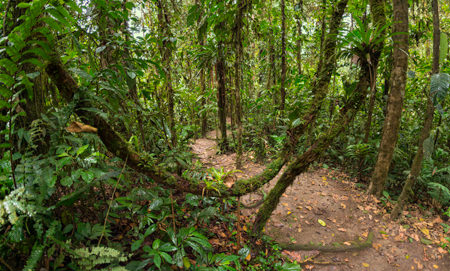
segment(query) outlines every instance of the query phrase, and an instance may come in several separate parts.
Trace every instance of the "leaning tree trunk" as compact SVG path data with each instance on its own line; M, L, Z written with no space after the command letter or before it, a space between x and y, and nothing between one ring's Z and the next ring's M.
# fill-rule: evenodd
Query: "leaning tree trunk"
M279 202L280 197L293 182L298 175L306 171L311 163L321 157L326 150L337 136L346 129L353 119L357 112L361 104L364 100L369 86L369 80L368 75L369 69L368 69L367 63L362 65L358 86L355 91L353 96L347 104L343 107L337 120L331 128L321 136L315 140L314 144L309 149L299 156L293 161L282 175L274 187L269 193L263 205L257 213L252 233L256 236L261 232L272 213L276 208Z
M394 21L393 32L404 33L393 36L394 42L393 62L391 76L390 89L387 113L383 128L383 134L378 153L377 161L374 169L369 187L368 192L377 196L381 196L385 184L395 148L397 140L400 123L407 77L406 76L408 61L408 3L404 0L396 0L394 3Z
M287 70L286 63L286 25L285 4L285 0L281 0L281 15L282 19L281 32L281 76L280 97L281 98L280 105L280 110L283 115L285 113L283 113L285 106L286 92L285 88L286 74L286 68Z
M421 131L418 148L412 163L411 169L397 202L391 214L391 218L394 219L398 218L402 211L405 204L408 199L413 186L420 175L424 153L424 141L430 137L430 132L432 128L434 113L433 95L430 91L427 101L427 109L426 111L424 125ZM439 11L438 0L432 0L433 20L433 57L432 74L439 74L440 32Z
M307 170L310 164L319 158L332 142L348 125L351 122L366 94L369 83L368 72L368 62L362 62L360 77L357 90L347 104L341 110L339 120L325 133L320 137L316 139L314 144L306 151L295 159L285 171L269 194L263 205L258 212L255 221L252 231L254 235L258 235L264 227L267 221L278 204L281 196L284 192L293 182L296 176ZM343 14L346 8L348 0L341 0L337 5L335 13L342 19ZM331 28L338 28L341 20L337 19L337 25L331 26ZM374 56L373 61L377 63L379 59ZM318 74L319 77L327 75L324 74ZM334 53L328 57L334 58ZM331 60L326 59L327 62Z
M288 130L288 134L289 138L284 149L285 152L292 152L296 146L301 135L302 135L306 132L309 125L314 122L319 112L328 91L329 84L336 65L336 47L337 43L336 39L345 9L346 7L347 1L342 1L338 3L337 8L333 11L329 25L329 31L325 39L324 44L322 47L323 52L319 53L325 58L319 62L315 78L312 84L313 99L311 105L305 114L303 115L301 124Z
M176 189L179 191L188 192L199 195L205 194L218 197L237 196L241 196L255 191L275 177L285 163L285 159L279 158L270 163L262 173L249 179L239 179L230 187L220 184L212 190L207 190L204 184L195 179L183 178L176 174L171 173L149 161L133 149L121 135L115 131L108 121L92 111L83 110L86 108L95 108L88 98L83 97L83 93L80 89L75 80L65 69L58 56L55 56L46 67L46 71L52 81L58 88L62 97L68 102L73 102L73 98L76 93L80 97L75 105L75 113L85 122L97 128L99 137L109 151L126 162L133 169L147 176L163 187Z

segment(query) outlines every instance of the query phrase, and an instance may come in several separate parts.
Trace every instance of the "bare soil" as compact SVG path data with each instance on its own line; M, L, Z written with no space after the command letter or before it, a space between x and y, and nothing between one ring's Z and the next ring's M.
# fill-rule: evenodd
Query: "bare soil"
M265 229L265 233L279 242L305 244L312 242L327 245L337 242L344 246L350 245L349 241L366 239L371 231L374 235L372 247L356 251L340 252L298 251L282 251L290 258L302 264L305 270L371 270L375 271L404 270L450 270L450 259L448 251L438 245L446 242L450 246L445 237L450 235L444 232L443 222L440 217L414 205L409 206L409 210L404 212L404 217L398 221L390 221L388 211L393 205L388 199L380 201L364 193L349 176L344 173L330 169L324 169L319 166L297 177L294 183L283 195L277 208L272 215ZM225 171L235 170L235 154L219 154L215 138L215 131L211 131L206 138L197 139L191 146L200 161L207 167L224 168ZM262 172L265 166L254 162L252 155L247 153L244 157L242 172L236 172L236 178L247 178ZM261 191L240 198L244 204L249 205L261 199ZM262 189L266 194L276 183L278 176ZM244 209L243 214L252 218L258 209Z

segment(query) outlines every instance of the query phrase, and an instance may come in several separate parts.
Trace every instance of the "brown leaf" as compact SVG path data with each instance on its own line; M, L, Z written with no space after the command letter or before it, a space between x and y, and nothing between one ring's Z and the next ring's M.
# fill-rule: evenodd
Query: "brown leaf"
M81 122L73 121L67 128L66 126L66 130L69 132L76 133L97 133L98 129L89 125L81 123Z

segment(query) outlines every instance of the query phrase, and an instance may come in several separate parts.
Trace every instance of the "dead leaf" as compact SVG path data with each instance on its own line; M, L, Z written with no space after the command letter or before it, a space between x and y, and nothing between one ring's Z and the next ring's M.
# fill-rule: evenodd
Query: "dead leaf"
M98 129L89 125L81 123L81 122L73 121L67 128L66 126L66 130L69 132L76 133L97 133Z
M344 245L351 246L351 243L347 241L342 243L346 244Z
M371 266L367 263L363 262L362 265L362 266L367 268L367 267Z
M338 228L338 231L344 232L348 231L344 228Z

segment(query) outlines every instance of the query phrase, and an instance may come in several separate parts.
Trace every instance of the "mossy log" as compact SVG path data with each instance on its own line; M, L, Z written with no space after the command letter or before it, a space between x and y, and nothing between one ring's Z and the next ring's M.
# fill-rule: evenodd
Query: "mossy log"
M279 243L279 244L282 249L293 251L305 250L309 251L311 250L315 250L323 252L344 252L361 250L367 248L371 247L373 242L374 234L372 231L368 235L366 240L361 240L361 236L353 241L349 241L350 245L348 245L343 242L335 242L331 244L327 244L317 243L312 242L305 244L290 244L292 243L287 244Z
M214 189L205 189L205 184L198 180L189 180L146 161L139 153L134 150L130 144L118 133L113 128L106 120L97 114L82 108L92 108L93 106L88 99L84 99L77 83L73 77L66 70L58 57L54 57L46 67L46 71L53 82L58 88L60 93L67 102L73 102L76 93L78 96L75 112L84 122L98 128L98 135L108 150L128 163L131 168L147 176L162 186L175 189L179 191L188 192L195 194L201 194L206 193L211 196L223 197L230 196L241 196L255 191L274 178L278 173L286 162L285 158L279 158L272 161L261 174L251 178L238 180L229 188L224 185L215 186Z

